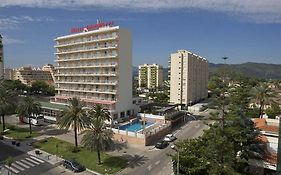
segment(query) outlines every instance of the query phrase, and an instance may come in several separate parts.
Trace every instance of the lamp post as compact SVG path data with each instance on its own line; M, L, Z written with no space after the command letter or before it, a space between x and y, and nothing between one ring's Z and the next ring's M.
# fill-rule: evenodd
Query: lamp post
M179 153L180 155L179 150L174 146L176 145L172 145L171 148L177 152L177 173L175 174L179 175L179 164L180 166L179 162L180 164L179 159L180 157Z

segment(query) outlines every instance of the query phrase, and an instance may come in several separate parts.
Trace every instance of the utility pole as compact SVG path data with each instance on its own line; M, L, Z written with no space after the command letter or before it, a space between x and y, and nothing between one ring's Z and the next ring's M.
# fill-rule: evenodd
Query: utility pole
M227 57L223 57L222 59L224 60L223 73L223 78L222 76L223 80L223 85L222 100L223 98L222 103L222 130L224 130L224 126L225 122L224 118L225 108L225 97L226 85L227 87L226 83L226 79L225 81L226 75L226 60L229 58Z

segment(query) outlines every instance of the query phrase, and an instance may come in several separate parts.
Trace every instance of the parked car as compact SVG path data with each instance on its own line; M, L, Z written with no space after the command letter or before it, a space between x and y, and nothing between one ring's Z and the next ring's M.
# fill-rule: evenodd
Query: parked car
M171 142L177 139L173 134L168 134L164 137L164 141Z
M77 162L76 160L66 160L63 162L63 166L68 169L74 172L81 172L85 170L85 167Z
M167 141L162 140L158 142L157 142L155 146L155 147L159 149L163 149L167 147L169 144Z

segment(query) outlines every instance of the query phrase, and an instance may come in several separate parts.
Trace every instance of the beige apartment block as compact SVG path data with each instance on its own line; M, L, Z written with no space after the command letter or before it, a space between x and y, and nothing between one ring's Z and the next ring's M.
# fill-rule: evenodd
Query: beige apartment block
M0 80L3 79L4 79L4 59L3 48L2 37L0 34Z
M14 68L13 74L14 78L12 79L16 80L20 80L22 83L30 86L32 83L32 82L40 80L43 81L45 81L47 84L52 85L54 84L54 82L50 72L48 71L44 71L39 68L25 67L21 67L23 68L15 69Z
M179 50L175 53L171 53L169 62L170 66L170 102L176 104L182 104L187 106L191 103L194 103L198 101L207 97L208 95L207 85L208 81L208 61L204 58L186 50Z
M72 30L75 32L81 32L59 37L55 39L56 56L55 79L57 94L51 101L54 103L61 103L65 104L69 98L76 97L80 98L88 106L93 106L99 103L109 110L114 120L130 116L135 112L132 109L132 43L131 34L128 30L120 28L116 26L109 25L100 27L94 30L88 30L86 27L85 30Z
M155 64L145 64L139 66L139 75L138 79L139 87L142 88L147 88L149 89L161 87L163 83L163 68L161 65Z

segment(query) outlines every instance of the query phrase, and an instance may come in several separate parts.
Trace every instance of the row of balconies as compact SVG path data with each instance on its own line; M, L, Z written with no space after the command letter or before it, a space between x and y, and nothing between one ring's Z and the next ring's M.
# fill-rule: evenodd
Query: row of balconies
M117 53L108 53L106 54L86 54L86 56L72 56L64 57L60 57L56 60L54 60L58 62L73 61L77 61L90 60L105 59L109 58L113 58L117 57Z
M73 45L85 44L95 42L97 42L111 40L115 40L119 37L116 35L108 35L104 36L97 36L93 37L93 36L81 39L78 39L70 41L59 41L57 46L54 47L63 47Z
M111 62L113 63L87 63L81 64L83 63L77 64L61 64L58 66L54 68L56 69L61 69L76 68L84 68L99 67L113 67L117 66L117 63L115 62Z
M56 73L55 76L117 76L117 73L115 72L85 72L79 71L81 72L64 72Z
M62 83L69 84L108 84L115 85L119 82L115 80L115 81L100 80L98 81L96 80L92 81L94 80L90 81L92 80L87 81L79 80L68 81L62 80L57 80L56 83L60 83L64 84Z
M115 89L109 89L93 88L81 88L75 87L69 86L71 87L57 87L56 90L66 91L81 92L97 93L113 94L116 94L117 92L117 90Z
M80 52L85 52L99 50L114 49L115 49L117 48L117 44L110 44L112 45L102 46L97 46L77 47L65 49L61 49L61 50L58 49L56 54L62 54Z
M82 99L90 99L95 100L110 101L115 101L118 100L114 97L110 98L103 97L92 95L88 94L90 95L84 95L73 93L62 93L59 95L64 96L76 96Z

